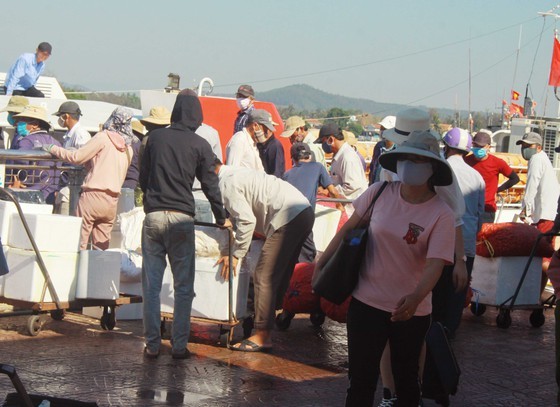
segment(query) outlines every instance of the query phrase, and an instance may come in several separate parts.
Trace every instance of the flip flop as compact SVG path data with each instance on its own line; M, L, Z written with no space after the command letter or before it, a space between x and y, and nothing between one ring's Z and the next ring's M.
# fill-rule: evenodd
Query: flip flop
M248 339L245 339L240 342L239 341L239 346L231 346L230 349L234 351L251 352L262 352L267 353L272 351L272 346L267 346L259 345L252 341Z

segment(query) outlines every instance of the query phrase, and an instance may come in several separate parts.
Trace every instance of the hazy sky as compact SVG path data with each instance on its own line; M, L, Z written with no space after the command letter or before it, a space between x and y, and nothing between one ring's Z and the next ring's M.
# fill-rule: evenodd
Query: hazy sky
M257 91L304 83L330 93L394 103L465 109L469 107L469 51L471 60L471 105L473 110L495 111L504 99L509 99L512 87L524 96L528 81L530 95L536 100L538 113L556 116L558 105L551 88L547 86L556 20L538 16L537 12L551 10L557 3L550 1L477 0L354 1L312 0L197 1L90 0L28 0L2 3L0 71L7 71L20 53L34 51L40 41L49 41L53 46L53 54L47 62L47 72L65 83L79 85L94 90L131 90L164 88L170 71L181 75L181 87L194 87L205 75L213 79L216 93L234 93L240 83L251 83ZM521 48L517 51L521 31Z

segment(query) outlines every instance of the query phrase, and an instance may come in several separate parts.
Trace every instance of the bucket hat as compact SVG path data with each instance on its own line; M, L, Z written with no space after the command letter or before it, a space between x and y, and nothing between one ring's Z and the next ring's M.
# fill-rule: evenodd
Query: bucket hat
M131 122L132 131L141 135L145 135L145 128L139 120L133 119Z
M470 134L467 130L458 128L453 128L444 134L443 139L444 143L449 147L466 152L470 152L472 145L472 138Z
M25 106L24 110L20 113L14 116L16 118L29 118L39 120L45 123L50 129L51 125L48 119L46 109L40 106L29 105Z
M305 122L301 117L297 116L290 116L285 122L285 130L282 132L281 137L288 138L292 136L297 128L303 127L305 126Z
M8 103L0 112L6 112L19 113L23 112L24 108L29 105L29 101L26 97L18 95L11 97Z
M383 133L383 138L387 139L399 145L408 139L411 132L416 131L428 131L434 137L439 140L440 136L437 132L431 129L430 117L427 112L416 108L410 108L398 112L395 119L395 125L393 128L385 130Z
M406 140L394 150L381 155L379 158L379 162L382 167L396 174L397 162L402 156L411 154L429 158L437 165L432 178L434 185L439 186L449 185L453 182L452 170L447 161L441 158L439 143L430 131L412 131Z
M159 125L170 125L171 121L171 113L166 107L162 106L153 106L149 112L149 116L144 118L140 119L140 122L145 125L147 123Z
M358 142L358 141L355 135L351 132L346 130L342 130L343 135L346 142L347 143L351 146L357 146Z

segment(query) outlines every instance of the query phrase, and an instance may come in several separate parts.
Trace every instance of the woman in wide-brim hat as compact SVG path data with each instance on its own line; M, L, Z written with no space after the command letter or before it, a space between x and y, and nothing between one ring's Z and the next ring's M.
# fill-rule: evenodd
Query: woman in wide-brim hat
M390 343L393 373L399 405L418 405L420 398L418 363L425 336L431 323L431 291L438 280L445 264L452 264L454 259L454 215L450 208L436 193L434 187L448 185L452 182L451 168L439 155L439 143L429 131L411 133L406 141L394 151L380 156L380 164L385 168L398 174L400 181L388 183L376 201L370 217L368 207L383 184L375 182L354 202L355 212L333 239L319 260L316 269L320 270L332 255L347 232L361 224L368 224L368 242L357 285L352 294L347 320L350 387L347 393L346 406L372 405L379 375L379 365L386 344Z

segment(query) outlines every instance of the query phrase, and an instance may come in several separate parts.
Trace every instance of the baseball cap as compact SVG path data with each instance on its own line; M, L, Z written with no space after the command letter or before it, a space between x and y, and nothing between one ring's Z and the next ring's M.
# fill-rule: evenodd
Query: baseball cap
M515 145L526 144L528 145L537 144L542 146L542 138L538 133L534 132L529 132L524 135L522 139L517 141Z
M274 132L276 130L274 126L278 124L274 122L273 123L271 114L267 111L263 109L253 109L249 114L248 120L248 124L251 123L258 123L264 125L269 129Z
M244 85L240 85L237 91L237 94L240 94L245 97L253 96L254 98L254 91L251 85L243 84Z
M472 140L472 145L476 147L483 147L491 144L491 137L488 133L483 131L478 131L475 135Z
M319 135L317 139L316 139L314 143L318 144L322 143L323 138L330 136L337 138L339 140L343 140L344 136L340 128L336 123L332 122L327 122L320 128Z
M57 112L53 113L53 115L58 116L62 115L63 114L76 114L80 116L82 115L81 111L78 104L72 101L68 101L61 104Z
M394 116L386 116L378 123L380 126L386 129L391 129L395 127L396 119L396 117Z
M38 49L39 51L48 53L50 55L52 52L52 45L47 42L42 42L38 45Z
M297 161L311 157L312 153L309 144L301 142L297 142L292 145L290 150L291 158L295 161Z

